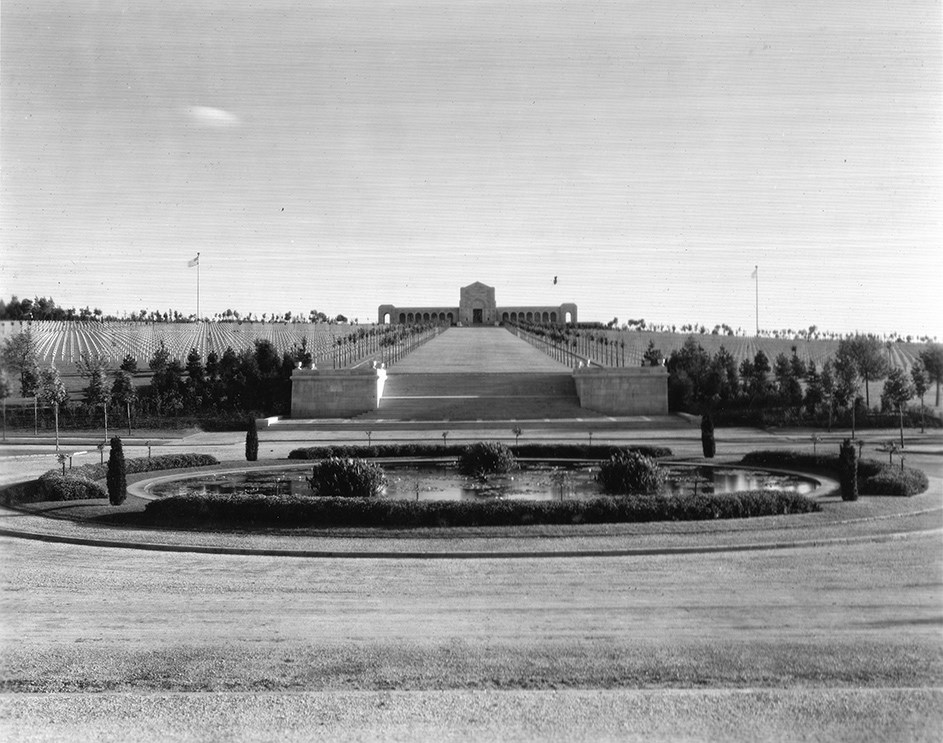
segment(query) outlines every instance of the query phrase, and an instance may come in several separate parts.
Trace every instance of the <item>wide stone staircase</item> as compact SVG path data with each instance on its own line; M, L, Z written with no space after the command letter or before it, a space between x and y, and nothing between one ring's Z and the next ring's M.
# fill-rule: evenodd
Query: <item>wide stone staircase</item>
M604 417L591 411L581 409L571 374L567 372L474 372L389 374L378 410L358 417L357 420L381 420L386 419L407 420L542 420Z
M550 358L504 329L492 328L451 328L426 344L389 370L378 410L359 416L354 420L454 421L590 419L606 417L580 407L571 370Z

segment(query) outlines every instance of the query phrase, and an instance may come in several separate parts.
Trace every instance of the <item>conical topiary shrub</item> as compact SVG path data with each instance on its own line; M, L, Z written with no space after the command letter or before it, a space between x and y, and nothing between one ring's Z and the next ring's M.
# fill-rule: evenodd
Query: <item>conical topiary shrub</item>
M702 415L701 426L701 437L703 454L705 458L714 458L716 451L716 445L714 433L714 426L711 418L709 414Z
M259 442L257 426L255 418L250 418L249 420L245 446L245 453L247 461L257 461L258 457Z
M106 480L110 503L114 505L120 505L125 501L127 493L126 468L121 438L116 436L111 439L111 446L108 464Z
M846 501L853 501L858 499L857 476L858 452L854 443L849 439L845 439L841 445L839 457L840 461L840 483L842 499Z

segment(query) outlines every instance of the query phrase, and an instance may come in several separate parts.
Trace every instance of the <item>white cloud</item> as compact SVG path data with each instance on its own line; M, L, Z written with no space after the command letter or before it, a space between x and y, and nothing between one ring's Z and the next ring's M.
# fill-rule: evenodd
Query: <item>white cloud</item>
M187 113L189 117L196 125L204 127L223 128L238 126L240 122L239 118L234 114L223 109L205 106L192 106L187 109Z

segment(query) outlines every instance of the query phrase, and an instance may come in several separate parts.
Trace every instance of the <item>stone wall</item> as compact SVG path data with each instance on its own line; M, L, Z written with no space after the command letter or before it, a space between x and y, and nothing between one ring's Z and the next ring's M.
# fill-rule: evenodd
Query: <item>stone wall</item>
M643 415L668 415L668 372L663 366L653 367L621 367L615 368L585 367L575 370L573 375L581 407L608 415L626 416Z
M291 418L347 418L377 409L386 378L386 370L368 367L361 369L328 370L295 369L292 374Z

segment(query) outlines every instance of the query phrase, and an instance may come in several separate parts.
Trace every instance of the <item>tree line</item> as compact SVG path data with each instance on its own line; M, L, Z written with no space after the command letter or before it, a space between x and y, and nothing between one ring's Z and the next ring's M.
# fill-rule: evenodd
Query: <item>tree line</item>
M21 397L33 397L53 411L57 420L62 411L74 425L97 425L100 418L123 416L130 428L132 420L143 417L158 426L161 418L192 417L224 425L227 421L242 424L251 416L287 415L290 411L292 371L298 367L311 367L313 359L305 341L280 354L271 341L257 338L252 348L236 352L229 346L221 355L212 350L205 358L193 347L185 359L174 358L162 342L141 369L136 358L129 354L114 371L103 357L84 353L76 364L76 372L84 381L83 400L72 400L55 365L40 369L35 338L28 329L9 338L0 350L0 398L12 397L17 387ZM392 363L436 329L430 324L362 327L334 340L333 367L343 367L370 356L384 363ZM150 376L148 384L136 384L135 379L143 374Z
M790 354L781 353L771 360L763 350L739 363L723 346L712 356L691 336L687 337L682 348L671 353L665 362L669 375L669 410L702 414L710 412L717 421L777 424L805 422L830 426L838 420L853 427L873 409L868 382L884 380L879 410L897 413L902 419L908 402L916 397L922 403L932 384L936 385L936 406L940 406L940 385L943 378L943 346L932 344L920 352L909 372L890 364L880 341L873 336L858 335L840 340L837 352L819 368L814 362L801 359L795 346ZM642 363L660 366L663 356L651 341Z

